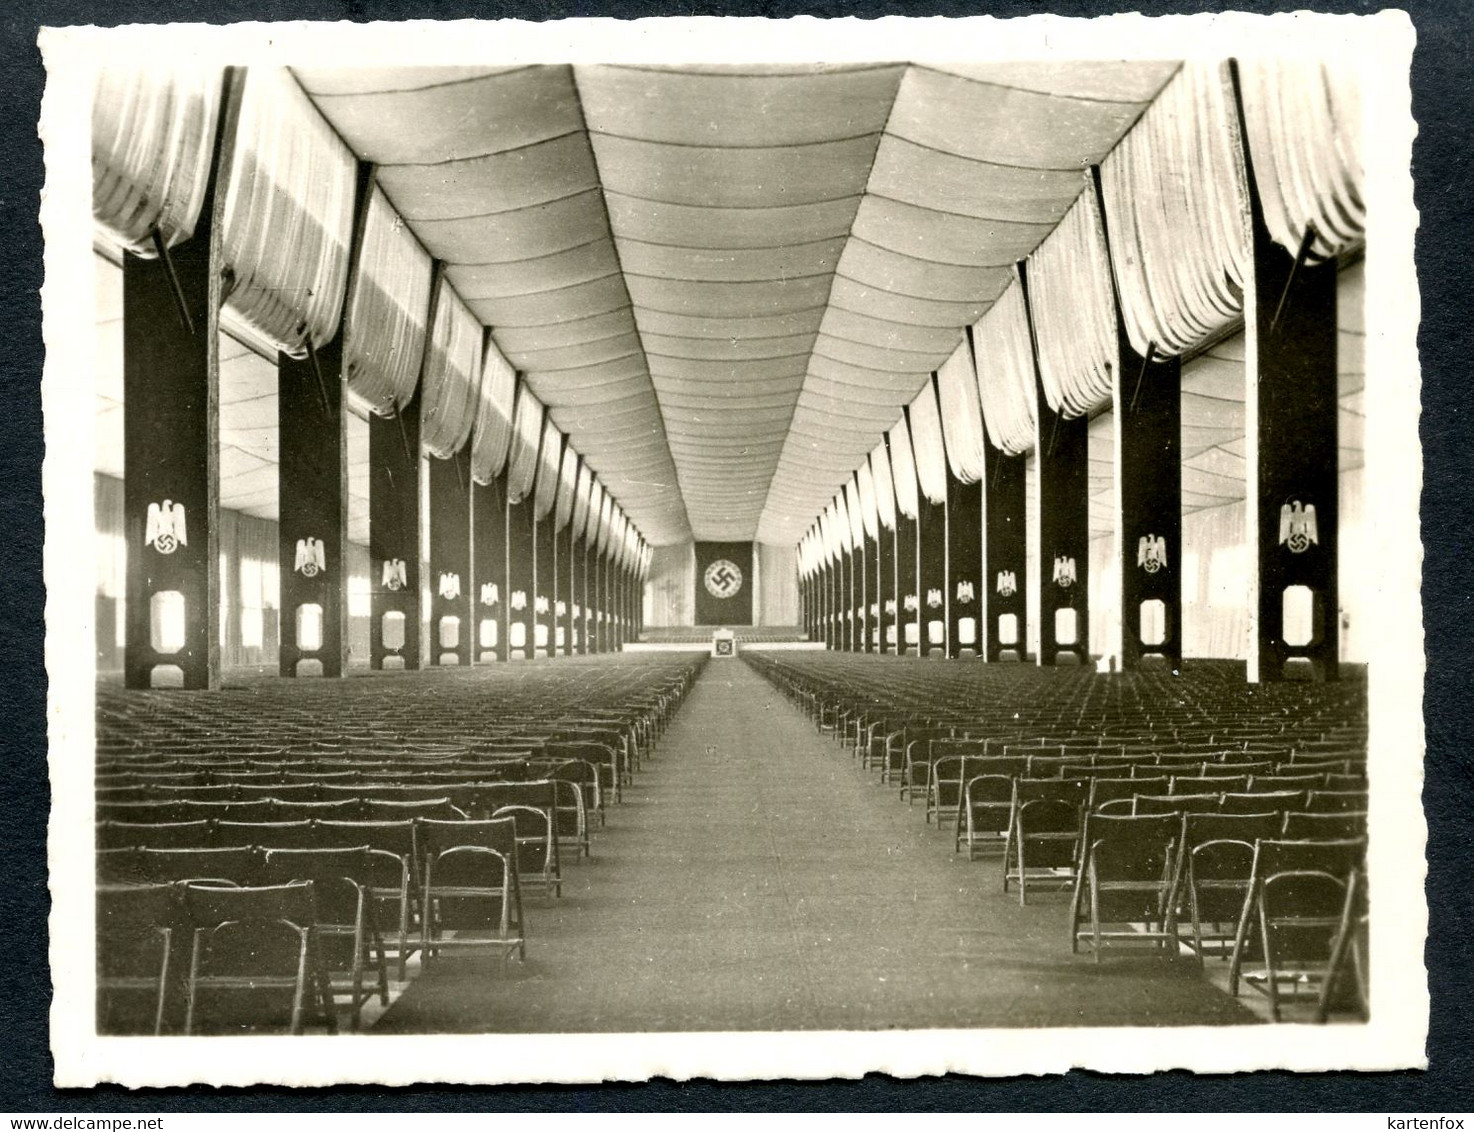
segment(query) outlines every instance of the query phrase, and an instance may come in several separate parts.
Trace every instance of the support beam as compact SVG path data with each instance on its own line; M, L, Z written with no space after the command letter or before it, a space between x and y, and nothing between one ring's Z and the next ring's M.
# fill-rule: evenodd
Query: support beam
M1337 262L1311 264L1305 259L1315 233L1307 232L1297 255L1271 240L1254 180L1253 155L1248 148L1237 62L1230 69L1245 158L1249 192L1252 271L1245 293L1245 357L1247 461L1246 527L1251 560L1248 681L1271 682L1292 679L1331 681L1339 679L1339 420L1337 354Z
M1043 388L1027 275L1027 265L1021 261L1017 268L1028 314L1036 400L1035 469L1037 480L1037 520L1029 536L1035 539L1039 576L1040 612L1038 665L1081 664L1089 662L1089 626L1088 593L1089 543L1088 504L1089 496L1088 417L1068 419L1050 409Z
M879 634L878 653L898 656L898 618L899 598L897 588L897 547L898 531L894 528L887 530L882 524L879 531L877 550L877 601L879 608L877 627Z
M443 666L469 666L472 656L473 625L476 597L471 584L471 487L468 461L464 451L447 460L429 459L429 514L431 605L430 613L431 647L430 663Z
M857 625L859 637L859 651L866 653L875 653L875 636L876 620L870 611L876 600L876 558L875 541L865 532L861 546L856 550L860 568L860 585L857 597Z
M531 599L532 611L533 657L548 658L552 653L555 555L553 541L553 514L551 510L543 519L533 521L534 584Z
M217 193L218 171L230 166L244 71L226 68L220 123L207 190L193 236L154 260L123 254L124 503L126 554L124 682L127 688L149 688L158 676L161 684L175 683L164 672L177 667L184 689L207 689L220 687L219 462L219 315L222 299L219 255L224 193Z
M487 485L473 484L471 491L473 566L473 597L477 624L475 630L477 664L507 660L507 563L505 477L504 473Z
M533 503L530 496L518 503L508 502L506 522L508 558L508 660L524 660L532 658L534 637L535 557L535 526L532 515Z
M984 599L982 532L983 483L964 484L953 476L948 468L948 537L949 657L958 658L977 657L983 647L980 641L980 617Z
M1023 661L1028 641L1026 580L1026 457L1007 455L985 438L984 450L983 501L983 585L979 594L985 630L985 659L990 662Z

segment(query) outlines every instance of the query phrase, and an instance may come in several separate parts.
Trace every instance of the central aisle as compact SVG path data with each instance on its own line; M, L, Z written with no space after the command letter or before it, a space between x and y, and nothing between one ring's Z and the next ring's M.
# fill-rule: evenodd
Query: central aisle
M1001 892L997 859L968 862L951 855L951 838L861 774L849 753L818 734L798 710L741 661L711 660L658 748L594 842L595 859L566 868L563 900L534 898L527 905L528 962L523 966L469 956L444 960L410 986L374 1032L530 1032L848 1029L1249 1023L1253 1015L1207 984L1190 961L1172 966L1153 958L1110 958L1100 965L1069 953L1066 895L1045 894L1025 909Z

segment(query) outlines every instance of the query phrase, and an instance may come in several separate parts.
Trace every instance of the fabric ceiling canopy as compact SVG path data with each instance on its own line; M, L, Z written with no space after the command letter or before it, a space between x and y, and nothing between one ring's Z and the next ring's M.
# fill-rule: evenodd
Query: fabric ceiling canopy
M953 474L962 484L977 483L983 476L986 440L970 343L965 338L938 370L938 393L949 464Z
M483 334L474 317L442 277L437 287L434 316L424 358L421 382L421 446L426 453L440 459L448 459L456 455L470 437L477 418L482 365L481 353Z
M899 62L850 66L557 66L298 70L298 77L317 105L360 157L376 163L379 183L533 391L652 544L751 539L790 544L858 465L1009 282L1011 264L1034 250L1076 200L1087 168L1107 155L1177 69L1174 62L927 66Z
M484 487L504 469L511 444L517 383L515 372L493 343L488 341L486 348L472 446L471 460L473 480Z

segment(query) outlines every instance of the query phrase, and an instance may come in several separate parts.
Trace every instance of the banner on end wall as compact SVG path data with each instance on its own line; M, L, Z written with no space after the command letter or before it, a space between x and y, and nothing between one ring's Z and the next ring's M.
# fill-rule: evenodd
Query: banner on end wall
M751 542L699 542L695 542L695 620L697 625L708 626L751 625L753 612L753 546Z

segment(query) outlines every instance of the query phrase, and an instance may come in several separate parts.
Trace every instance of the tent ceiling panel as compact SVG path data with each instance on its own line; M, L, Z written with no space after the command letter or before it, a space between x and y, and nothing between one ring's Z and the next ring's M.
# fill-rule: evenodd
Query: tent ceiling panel
M817 203L789 205L779 202L768 208L714 210L675 204L663 204L612 194L607 201L611 225L621 242L627 239L679 247L715 249L773 249L795 244L807 244L848 235L859 199L858 193L852 197Z
M930 373L950 354L951 350L918 352L895 348L878 347L820 333L814 347L815 362L822 358L848 365L887 374Z
M636 332L632 329L626 332L575 344L538 350L517 350L517 363L523 370L533 372L574 369L624 358L639 353L640 340Z
M601 278L619 270L620 265L611 241L602 238L589 244L538 258L500 263L454 265L446 270L458 293L466 300L501 297L551 289Z
M648 356L671 359L729 361L784 357L808 352L812 347L816 335L808 333L761 338L722 338L682 337L645 333L643 340Z
M712 281L770 280L811 275L833 269L844 246L844 238L838 237L776 248L728 249L689 248L659 245L621 238L620 259L625 270L636 275L667 278L678 277Z
M960 338L960 329L947 327L923 327L886 323L831 306L825 315L821 330L827 339L837 339L852 343L932 355L944 354L949 356Z
M604 340L612 335L633 334L636 330L632 314L628 308L596 316L558 321L535 327L511 328L493 326L493 337L506 356L516 364L514 356L524 351L548 350Z
M495 298L479 298L468 302L485 323L495 326L518 327L538 326L568 318L587 318L626 308L629 302L621 274L613 273L600 278L520 295Z
M740 335L743 329L739 320L811 310L822 306L828 292L831 273L795 278L737 282L710 282L680 278L664 279L626 274L630 296L636 308L638 322L641 310L646 307L659 312L714 319L713 330L724 337Z

